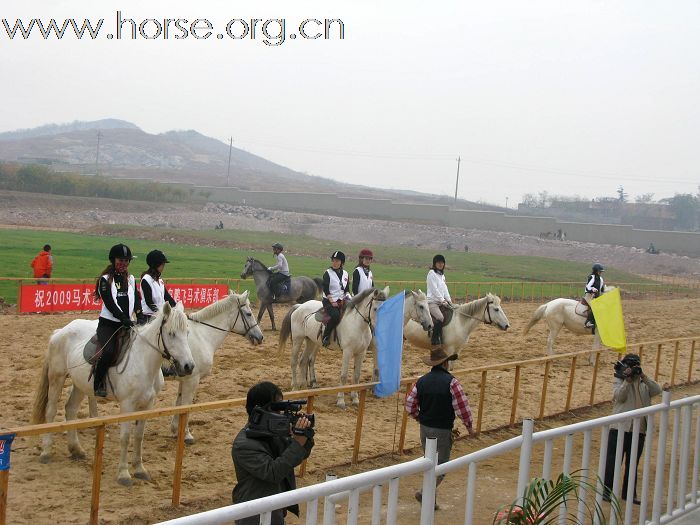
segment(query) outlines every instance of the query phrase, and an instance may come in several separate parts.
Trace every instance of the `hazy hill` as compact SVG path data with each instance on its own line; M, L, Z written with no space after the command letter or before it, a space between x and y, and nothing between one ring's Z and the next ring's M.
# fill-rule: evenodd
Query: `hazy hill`
M226 186L229 144L191 130L151 134L145 132L132 123L115 119L105 119L91 122L75 122L67 124L50 124L36 128L0 133L0 160L46 164L56 170L69 171L118 177L147 178L164 181L193 183L199 185ZM331 192L346 195L398 199L405 201L453 204L451 198L406 191L391 191L341 183L325 178L312 176L292 170L240 149L234 147L231 154L230 185L243 189L266 190ZM459 203L464 207L480 209L497 209L499 208L464 202ZM96 161L99 131L100 137L98 167Z

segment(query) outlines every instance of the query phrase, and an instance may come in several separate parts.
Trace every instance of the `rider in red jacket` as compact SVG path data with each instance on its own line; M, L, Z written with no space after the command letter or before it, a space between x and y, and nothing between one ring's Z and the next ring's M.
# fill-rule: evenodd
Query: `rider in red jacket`
M34 277L38 279L38 284L46 284L45 280L51 278L51 275L53 266L53 262L51 254L51 245L46 244L36 257L32 261L30 265L33 269Z

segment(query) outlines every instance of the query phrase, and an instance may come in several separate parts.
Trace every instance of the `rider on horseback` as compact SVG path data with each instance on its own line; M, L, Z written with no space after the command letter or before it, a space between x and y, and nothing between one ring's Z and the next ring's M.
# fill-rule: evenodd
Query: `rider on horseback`
M434 322L432 333L431 342L434 345L442 345L442 330L444 319L443 313L440 310L440 306L451 307L451 298L446 283L444 275L445 259L443 255L438 254L433 257L433 264L427 275L427 296L430 312Z
M359 253L359 262L353 273L352 280L352 294L355 295L365 290L374 286L373 281L373 275L370 269L370 265L373 259L373 253L371 250L364 248Z
M352 297L349 292L349 282L348 273L343 268L346 258L344 253L340 251L335 251L331 256L331 267L327 269L323 276L323 298L322 302L326 312L330 318L327 323L324 330L322 341L323 346L328 347L330 344L330 337L333 330L340 321L341 309L344 302Z
M122 328L129 329L135 325L131 317L135 312L138 318L142 316L140 294L135 285L134 275L129 274L128 267L133 257L130 248L123 244L117 244L110 249L109 256L110 263L105 269L97 280L94 295L97 300L101 299L103 303L97 326L97 336L101 350L100 356L95 366L94 377L94 386L95 396L106 397L107 393L104 379L115 356L117 332Z
M146 259L148 266L148 270L141 275L141 307L145 316L150 317L156 314L156 313L166 301L172 306L176 306L176 302L170 295L161 276L165 266L169 261L164 253L159 250L153 250L147 254Z
M595 298L599 297L605 290L604 282L601 274L604 270L603 264L595 263L592 267L592 272L588 277L587 283L585 287L585 293L584 298L589 305L588 316L584 326L593 329L595 326L595 320L592 309L590 306L590 301Z
M269 285L270 290L272 293L272 300L275 300L283 294L286 288L288 290L288 286L284 286L290 281L290 275L288 263L284 254L283 253L284 247L279 242L272 245L274 255L276 256L277 262L274 266L268 267L268 271L275 272L270 278Z

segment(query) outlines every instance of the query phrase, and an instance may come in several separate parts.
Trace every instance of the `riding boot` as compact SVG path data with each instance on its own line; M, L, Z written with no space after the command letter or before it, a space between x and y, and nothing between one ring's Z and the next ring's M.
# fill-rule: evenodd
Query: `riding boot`
M443 323L440 321L434 321L431 339L431 343L434 347L442 344L442 331Z
M100 397L107 397L107 391L105 383L105 378L108 367L103 364L107 360L101 357L95 365L94 376L94 390L95 396Z
M587 328L593 328L595 327L595 323L594 316L592 310L589 309L587 319L584 326Z
M331 322L328 322L325 327L324 330L322 340L322 345L325 347L329 347L331 342L331 336L332 332L335 327Z

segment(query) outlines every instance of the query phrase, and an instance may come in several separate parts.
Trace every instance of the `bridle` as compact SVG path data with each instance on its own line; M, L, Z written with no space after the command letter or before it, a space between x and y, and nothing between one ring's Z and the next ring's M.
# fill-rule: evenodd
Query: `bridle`
M172 356L168 349L163 336L163 328L166 321L162 319L158 334L156 346L152 343L144 336L137 330L132 330L138 337L142 338L145 343L150 347L160 354L163 359L169 362L175 367L175 360ZM162 342L163 350L160 349L161 344Z
M368 305L367 313L366 318L363 314L355 304L353 304L353 308L363 320L369 327L373 335L374 333L374 327L371 320L371 315L372 307L373 303L376 299L373 296ZM379 302L385 302L382 300L377 300Z
M255 327L259 326L257 322L251 325L246 319L246 315L242 315L242 305L237 297L236 299L238 307L236 316L232 324L230 329L221 328L206 322L187 316L188 320L198 323L217 330L229 333L238 333L233 330L237 322L240 316L246 331L240 335L248 336L249 332L255 328Z
M485 324L489 325L493 324L491 313L489 307L491 304L495 304L493 300L487 300L482 318L481 318L464 313L460 311L456 308L453 308L453 312L455 312L462 316L481 321Z

